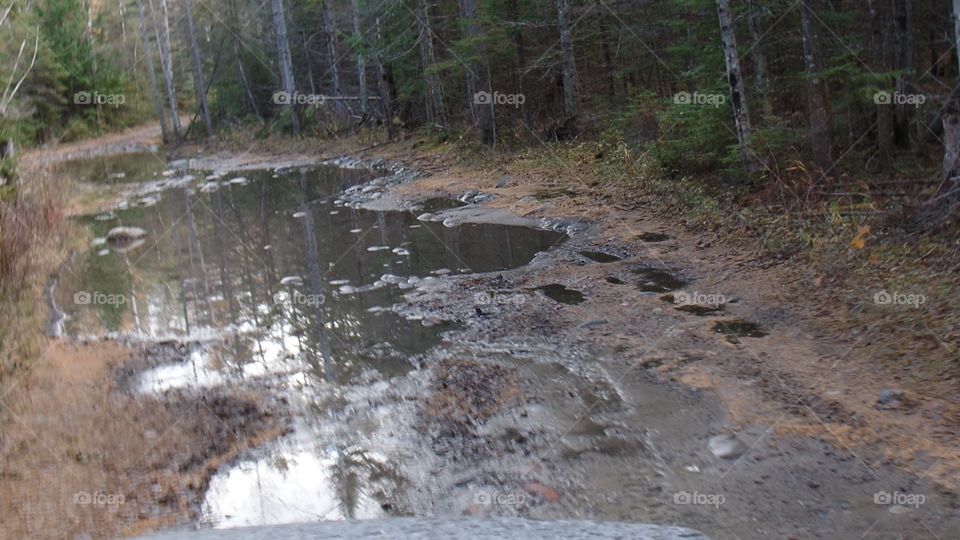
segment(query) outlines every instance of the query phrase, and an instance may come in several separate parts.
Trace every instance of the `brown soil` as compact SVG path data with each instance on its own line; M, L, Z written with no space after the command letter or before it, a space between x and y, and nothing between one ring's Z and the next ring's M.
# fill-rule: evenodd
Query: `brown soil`
M210 392L201 397L172 393L156 397L131 394L119 385L117 374L132 358L152 353L111 342L76 344L60 341L50 343L32 371L11 386L2 401L3 432L0 438L0 517L0 536L7 538L63 538L85 533L96 539L128 536L194 519L207 483L220 464L235 458L239 452L283 434L285 422L261 404L264 398L253 393Z

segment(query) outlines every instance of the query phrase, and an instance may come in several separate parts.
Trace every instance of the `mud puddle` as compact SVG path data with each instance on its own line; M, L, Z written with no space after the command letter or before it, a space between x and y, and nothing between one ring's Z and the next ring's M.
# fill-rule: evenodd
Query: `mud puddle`
M206 393L255 390L277 396L292 419L292 431L221 465L209 480L196 521L217 528L313 520L416 514L424 505L415 500L427 470L417 448L424 445L418 406L429 394L430 362L444 347L444 335L458 324L428 317L399 316L391 309L411 288L427 290L460 274L516 269L567 238L561 233L529 227L478 223L447 224L416 219L421 211L462 208L463 204L449 199L429 199L407 211L375 211L356 208L337 196L377 175L368 169L321 166L220 173L192 169L189 162L161 164L152 156L126 156L87 164L79 174L89 182L123 183L127 197L112 210L76 218L90 232L90 247L64 268L52 292L66 336L84 339L116 338L193 344L168 357L141 362L120 377L127 391L157 399L202 399Z

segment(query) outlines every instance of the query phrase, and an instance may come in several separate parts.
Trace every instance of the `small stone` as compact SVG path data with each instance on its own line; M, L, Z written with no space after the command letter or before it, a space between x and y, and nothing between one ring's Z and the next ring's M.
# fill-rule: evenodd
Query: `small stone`
M880 405L889 405L903 400L904 395L902 391L894 389L886 389L881 391L876 402Z
M712 453L717 457L723 459L736 459L743 455L747 450L746 445L733 434L716 435L710 439L708 445Z

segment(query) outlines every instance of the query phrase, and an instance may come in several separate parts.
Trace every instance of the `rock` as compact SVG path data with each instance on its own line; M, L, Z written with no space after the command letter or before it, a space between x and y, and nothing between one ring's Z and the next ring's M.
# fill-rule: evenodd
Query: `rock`
M881 391L876 402L881 405L886 405L891 404L898 401L902 401L904 396L903 392L899 390L893 389L886 389Z
M229 181L228 183L234 185L246 185L250 182L249 181L246 177L237 177L230 180Z
M436 215L432 213L428 212L422 214L417 217L417 220L422 221L432 221L436 220Z
M443 220L443 226L449 228L458 227L461 223L459 219L452 217L450 217Z
M141 228L120 226L113 228L107 233L106 240L107 244L115 251L123 253L134 249L144 243L147 232Z
M300 286L303 284L302 279L298 276L286 276L281 279L280 284L285 286L289 285L296 286Z
M903 408L907 406L907 400L903 392L896 389L886 389L881 391L875 404L875 408L881 410L889 410Z
M747 450L746 445L733 434L716 435L710 439L708 445L712 453L717 457L723 459L736 459L743 455Z

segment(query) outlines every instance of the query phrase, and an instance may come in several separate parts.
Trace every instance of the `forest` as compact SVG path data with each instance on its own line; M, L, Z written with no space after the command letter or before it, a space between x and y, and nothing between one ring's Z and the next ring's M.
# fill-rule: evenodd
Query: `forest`
M12 0L4 7L2 27L5 90L0 107L0 130L6 144L29 146L72 140L154 119L161 124L167 142L197 139L239 128L331 138L371 129L397 134L423 129L444 140L461 140L505 150L576 140L598 140L629 157L632 165L651 164L667 175L711 177L761 190L776 185L788 209L849 191L849 184L869 183L867 197L901 193L930 196L906 201L910 215L940 220L957 208L951 172L956 169L957 23L950 3L906 0L830 1L597 0L323 1L140 1Z

